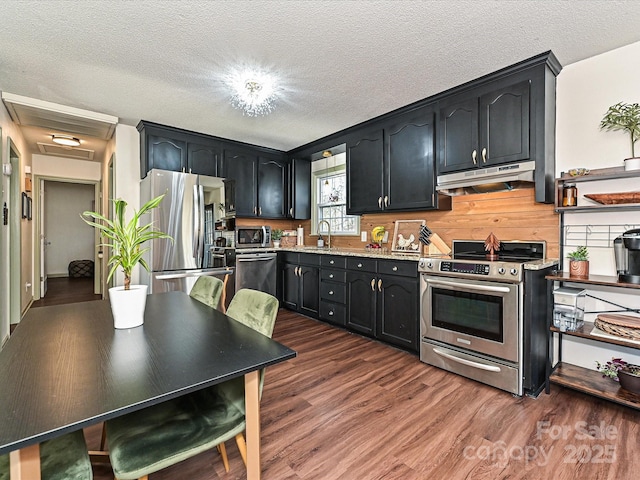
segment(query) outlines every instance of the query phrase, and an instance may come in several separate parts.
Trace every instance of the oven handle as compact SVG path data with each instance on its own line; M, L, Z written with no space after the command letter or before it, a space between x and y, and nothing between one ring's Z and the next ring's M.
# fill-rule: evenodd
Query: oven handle
M429 284L435 285L446 286L456 288L465 288L490 292L509 293L511 288L507 287L484 285L468 284L460 282L450 282L439 280L433 280L430 279L426 280Z
M476 368L493 372L499 372L501 371L500 367L489 365L484 364L457 357L453 355L438 348L434 348L433 351L437 354L453 361L469 366Z

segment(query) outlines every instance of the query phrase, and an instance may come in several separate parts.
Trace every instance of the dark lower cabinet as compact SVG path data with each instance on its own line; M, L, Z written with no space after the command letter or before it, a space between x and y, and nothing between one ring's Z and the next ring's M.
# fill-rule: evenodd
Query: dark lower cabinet
M378 279L376 327L376 338L385 342L416 352L418 351L419 297L418 283L416 278L406 278L388 275L380 275Z
M347 271L346 277L347 281L347 312L346 327L369 336L375 336L376 301L375 286L375 273Z
M281 303L287 308L315 318L318 318L319 308L319 271L317 255L301 254L287 252L283 252L279 257L280 268L279 269L279 286L278 290Z

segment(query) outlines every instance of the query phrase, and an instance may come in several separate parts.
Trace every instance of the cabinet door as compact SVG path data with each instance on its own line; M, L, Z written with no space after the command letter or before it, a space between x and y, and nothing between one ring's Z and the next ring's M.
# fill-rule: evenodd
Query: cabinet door
M183 171L186 165L186 142L162 136L152 135L147 135L148 170L155 168L173 171Z
M529 124L530 89L529 80L488 93L480 97L480 129L479 158L487 165L526 160L530 158L529 145L530 122Z
M450 103L442 107L439 112L439 124L440 136L438 173L441 173L474 168L477 166L478 153L478 97L473 97Z
M403 119L389 125L385 130L385 147L386 151L385 166L385 193L383 201L385 210L412 210L434 208L435 200L434 129L434 110L430 107L415 112Z
M347 183L347 214L358 214L370 212L380 212L382 208L383 154L383 131L379 129L347 143L346 173Z
M319 310L319 271L318 267L302 266L299 269L300 274L299 299L299 311L304 314L317 318Z
M377 313L376 338L386 342L414 352L418 352L419 299L418 288L418 282L416 278L407 278L383 275L378 277L376 285L377 293Z
M187 171L191 173L210 176L219 176L218 169L221 161L220 156L221 154L219 146L202 144L189 142L187 146Z
M224 164L225 178L235 180L235 197L236 215L243 217L253 217L257 216L257 157L247 152L242 152L224 149Z
M281 266L281 286L280 290L281 294L281 301L283 305L292 310L298 311L299 299L299 278L297 274L299 265L287 263L283 263Z
M267 218L283 218L287 217L287 172L288 174L287 162L280 160L276 160L260 157L258 161L258 215Z
M296 159L292 159L289 168L289 206L288 217L302 220L311 218L311 162L304 160Z
M376 279L375 274L363 272L359 272L347 271L347 313L346 326L351 329L368 335L373 336L375 331L376 301L375 284Z

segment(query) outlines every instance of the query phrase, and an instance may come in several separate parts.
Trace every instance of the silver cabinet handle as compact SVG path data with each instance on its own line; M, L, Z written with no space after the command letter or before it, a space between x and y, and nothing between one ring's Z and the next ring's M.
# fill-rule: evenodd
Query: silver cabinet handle
M399 267L395 266L392 268L392 272L393 270L394 272L398 270L398 268Z
M477 151L474 149L472 153L472 158L474 165L477 165L477 159L476 161L477 155Z
M375 278L371 280L371 287L372 291L376 292L375 291Z
M294 217L293 216L293 209L291 206L290 211L290 216Z
M262 215L261 207L259 207L258 210L258 214L261 215Z
M433 348L434 353L451 360L465 365L484 370L495 372L499 372L502 370L496 366L483 364L458 357L452 354L442 350L438 348Z
M333 279L334 277L334 275L333 274L329 274L329 278Z
M357 266L357 268L362 268L362 264L360 262Z
M333 311L329 311L328 314L329 316L333 316L334 314L334 312Z
M387 207L389 206L389 200L388 196L385 196L384 199L384 206Z
M484 148L482 150L482 157L483 163L486 163L487 157L486 159L487 150L488 149Z
M334 260L330 260L329 263L332 265L335 263Z
M333 295L334 293L334 291L329 291L328 293L329 295Z
M379 208L382 208L382 197L379 197L378 202Z
M254 206L253 211L254 215L257 215L257 207Z
M382 279L379 279L378 282L378 291L381 292L382 290Z

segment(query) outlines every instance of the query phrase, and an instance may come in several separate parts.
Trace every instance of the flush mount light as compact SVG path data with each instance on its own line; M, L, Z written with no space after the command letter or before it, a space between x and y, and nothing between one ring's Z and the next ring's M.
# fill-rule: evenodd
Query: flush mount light
M52 141L57 144L65 146L73 147L77 147L81 143L79 139L68 135L52 135Z
M232 92L231 103L234 107L242 110L244 115L253 116L267 115L274 109L274 105L277 95L276 82L274 76L265 72L253 69L236 70L228 75L227 83Z

